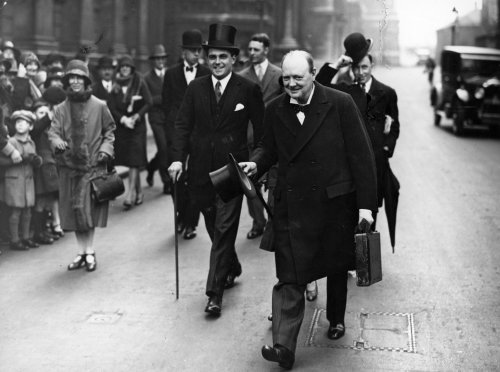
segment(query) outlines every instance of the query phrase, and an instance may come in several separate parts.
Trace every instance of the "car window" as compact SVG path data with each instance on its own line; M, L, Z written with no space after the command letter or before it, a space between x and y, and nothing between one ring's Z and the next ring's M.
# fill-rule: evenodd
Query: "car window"
M500 72L500 60L494 59L489 60L466 58L462 57L461 70L464 77L475 75L490 76L494 75Z

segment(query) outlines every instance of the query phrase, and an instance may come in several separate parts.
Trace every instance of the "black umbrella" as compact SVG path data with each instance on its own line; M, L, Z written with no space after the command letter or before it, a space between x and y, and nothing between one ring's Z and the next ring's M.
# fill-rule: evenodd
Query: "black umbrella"
M385 173L384 184L384 198L385 210L387 218L390 237L392 248L393 254L395 251L395 237L397 210L399 195L400 184L390 167L387 163L387 168Z

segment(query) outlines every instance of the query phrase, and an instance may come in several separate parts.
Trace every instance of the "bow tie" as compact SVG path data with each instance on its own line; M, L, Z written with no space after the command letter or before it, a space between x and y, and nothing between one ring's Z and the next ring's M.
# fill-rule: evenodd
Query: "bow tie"
M186 72L193 72L194 71L194 67L192 67L186 66L185 68Z
M308 108L309 110L309 105L308 105L290 104L295 114L301 112L305 114L307 114Z

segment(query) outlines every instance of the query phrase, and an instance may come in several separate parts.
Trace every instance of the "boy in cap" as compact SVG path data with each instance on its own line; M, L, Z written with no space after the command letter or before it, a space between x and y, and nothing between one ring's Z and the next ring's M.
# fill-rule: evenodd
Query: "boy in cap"
M12 113L11 120L15 128L15 133L13 137L9 139L10 144L16 148L22 156L23 162L5 169L5 202L11 209L9 220L9 227L11 240L10 244L10 248L14 250L25 250L38 247L37 243L30 239L31 208L35 205L35 193L33 167L39 167L42 163L42 159L36 153L35 143L30 137L29 133L36 118L32 112L25 110L19 110Z

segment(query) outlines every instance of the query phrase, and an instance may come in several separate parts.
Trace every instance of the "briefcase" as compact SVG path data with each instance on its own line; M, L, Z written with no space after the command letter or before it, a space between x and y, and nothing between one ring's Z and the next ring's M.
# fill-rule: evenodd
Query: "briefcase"
M380 233L375 231L367 233L355 234L355 256L356 266L357 286L369 286L382 280L381 250L380 245Z

